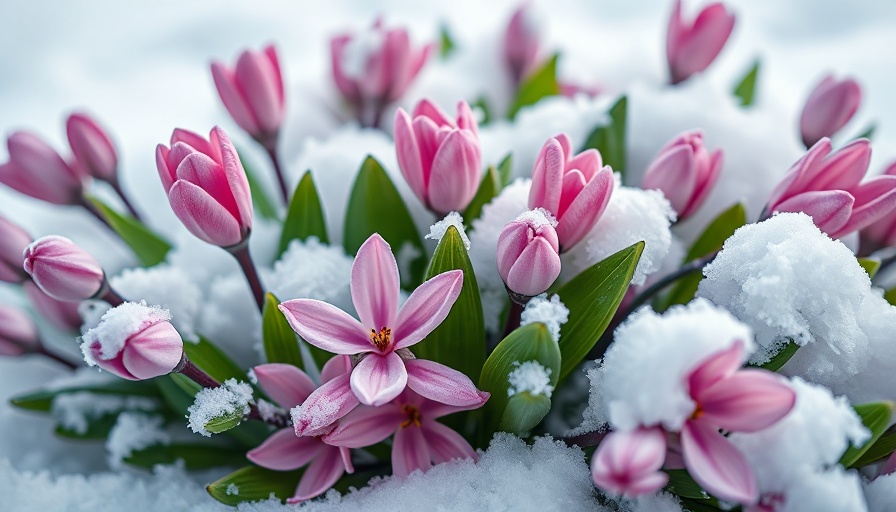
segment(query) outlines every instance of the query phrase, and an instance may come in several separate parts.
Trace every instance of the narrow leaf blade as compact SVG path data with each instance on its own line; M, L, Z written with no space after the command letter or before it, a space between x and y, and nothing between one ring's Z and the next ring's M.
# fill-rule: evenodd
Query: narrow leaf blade
M152 266L164 261L171 246L166 240L152 231L135 218L120 214L97 198L90 197L86 198L96 207L112 228L130 248L140 261L143 266Z
M278 308L280 301L271 293L266 293L262 317L263 345L268 363L285 363L304 369L301 352L299 348L297 336L282 313Z
M473 221L479 218L482 212L483 207L501 192L501 186L500 179L495 168L489 167L484 176L476 194L463 214L464 221L467 226L471 226Z
M310 237L315 237L323 243L329 244L324 215L320 198L310 171L306 171L295 190L291 200L281 235L278 251L278 256L284 253L292 240L296 239L304 241Z
M738 83L733 92L736 97L740 99L741 106L747 107L753 104L755 97L756 85L760 66L760 62L757 60Z
M546 97L559 95L560 89L557 79L557 65L558 55L554 54L544 65L526 78L519 87L515 98L508 112L508 118L513 119L522 108L536 103Z
M889 425L896 403L888 402L874 402L852 406L861 419L863 424L871 433L870 439L860 447L850 446L841 458L840 463L843 467L848 468L852 467L878 440L883 434Z
M228 356L216 346L208 340L200 336L200 341L197 343L184 343L184 351L189 359L198 367L203 370L219 382L232 378L239 380L245 380L246 376L246 372L242 369Z
M620 173L624 176L626 165L626 141L627 119L627 96L621 96L608 111L609 123L594 129L588 138L583 149L596 149L600 152L604 164L609 166L615 171Z
M303 473L303 470L291 471L275 471L255 466L246 466L208 485L207 490L213 498L226 505L235 506L243 502L265 500L269 498L271 494L283 501L294 494L297 485Z

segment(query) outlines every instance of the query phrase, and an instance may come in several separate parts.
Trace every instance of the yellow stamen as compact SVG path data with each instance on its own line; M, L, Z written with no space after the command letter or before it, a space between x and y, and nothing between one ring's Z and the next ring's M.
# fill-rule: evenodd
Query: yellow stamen
M691 420L696 420L700 418L704 413L702 406L698 403L695 408L690 417Z
M391 329L387 327L382 327L378 333L375 329L371 329L371 340L374 345L381 351L385 350L389 346L391 339Z
M422 417L419 409L411 405L403 405L403 412L407 415L407 419L403 421L400 425L403 429L413 425L419 427L421 426Z

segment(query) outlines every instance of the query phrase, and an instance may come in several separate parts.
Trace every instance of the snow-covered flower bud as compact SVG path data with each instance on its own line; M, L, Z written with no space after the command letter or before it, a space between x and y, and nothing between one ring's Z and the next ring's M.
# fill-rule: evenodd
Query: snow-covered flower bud
M248 237L252 224L253 209L248 181L237 152L226 133L219 127L213 127L208 140L195 133L181 129L175 129L172 135L170 148L161 144L157 146L156 161L159 174L173 211L185 226L193 235L210 244L225 247L237 245Z
M399 108L395 115L394 134L398 162L402 173L415 195L431 210L442 216L447 212L464 210L475 195L481 180L481 152L477 122L468 104L463 101L459 102L456 122L430 101L424 99L417 104L411 116Z
M837 80L834 76L829 74L824 77L821 81L811 92L803 108L800 118L800 129L802 138L806 148L810 147L824 137L831 137L845 125L853 116L859 107L861 100L861 88L855 80L849 79Z
M22 310L8 305L0 305L0 356L16 356L36 351L40 345L37 328L29 315Z
M669 20L666 45L667 61L672 84L680 83L696 73L704 71L715 59L723 48L733 29L735 18L720 2L710 4L702 9L692 23L687 23L682 19L681 0L676 0Z
M624 495L632 497L656 492L668 483L668 475L660 471L666 456L666 435L660 427L645 428L641 427L631 431L615 431L610 433L603 439L592 457L591 466L593 483L601 489L616 495Z
M65 205L73 205L80 204L85 184L89 177L78 168L68 165L54 149L37 136L29 132L19 131L9 136L7 140L9 162L0 165L0 183L28 196L54 204Z
M85 333L82 338L81 350L88 365L99 367L128 380L143 380L171 373L180 364L183 354L183 343L182 338L170 322L171 316L168 310L148 306L144 303L126 302L106 312L97 326Z
M23 268L23 251L32 241L31 236L22 228L5 217L0 216L0 281L12 283L19 283L23 281L27 278L27 274Z
M114 184L118 181L117 173L118 161L115 148L110 138L94 119L83 113L72 113L66 121L66 134L75 160L74 165L84 174L92 176L97 179Z
M511 17L505 32L503 42L503 55L504 61L510 71L514 83L518 84L532 71L538 60L538 54L540 46L540 33L535 20L533 20L529 4L525 3L518 7Z
M531 297L546 291L560 274L561 268L558 236L554 227L557 222L550 213L543 209L537 209L523 213L505 226L498 238L497 245L497 254L498 270L508 289L517 294Z
M239 126L262 144L269 148L274 145L285 114L285 102L284 87L279 60L274 46L270 45L259 52L246 50L241 53L234 68L230 68L218 61L212 61L211 68L213 78L220 97L225 107Z
M711 153L705 148L701 131L690 131L680 134L664 146L645 172L642 182L642 189L660 189L677 212L679 220L683 220L693 214L703 203L719 177L723 161L723 155L721 149Z
M44 292L58 300L76 302L95 297L103 290L105 282L104 270L95 258L68 238L53 235L43 237L30 244L24 251L24 269Z

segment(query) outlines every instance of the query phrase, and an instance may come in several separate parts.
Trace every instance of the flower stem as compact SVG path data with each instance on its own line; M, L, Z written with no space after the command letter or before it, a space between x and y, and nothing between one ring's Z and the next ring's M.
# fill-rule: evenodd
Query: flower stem
M276 149L276 143L273 144L265 144L264 146L272 163L277 179L281 195L284 205L289 206L289 195L284 175Z
M288 412L282 410L278 410L269 417L265 418L260 415L257 405L254 403L250 403L250 411L247 416L248 419L262 421L278 428L284 428L290 426L292 422Z
M598 445L610 432L606 431L604 432L590 432L574 436L567 437L563 437L560 439L569 446L575 445L584 448Z
M110 304L111 306L116 307L124 303L126 301L114 290L110 286L106 285L106 289L99 298L100 298Z
M114 232L116 232L109 222L105 217L96 207L93 203L84 197L81 197L80 205L84 208L108 228Z
M224 248L234 256L240 265L255 298L259 311L262 311L264 306L264 289L250 253L248 245L248 236L246 240L235 246Z
M59 355L49 351L45 346L41 343L35 352L37 353L54 360L67 367L72 370L78 369L79 365Z
M515 293L508 289L506 290L511 301L510 309L507 316L505 326L503 337L507 336L517 328L520 326L522 313L526 305L531 298L531 297Z
M141 217L132 204L127 196L124 192L119 183L116 181L114 182L110 182L110 184L113 189L120 198L124 204L129 213L139 222L144 223Z

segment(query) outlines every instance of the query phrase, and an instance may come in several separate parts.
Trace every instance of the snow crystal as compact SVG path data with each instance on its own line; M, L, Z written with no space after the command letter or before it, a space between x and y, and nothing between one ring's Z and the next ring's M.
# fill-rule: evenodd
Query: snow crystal
M693 411L694 404L684 383L688 374L704 359L732 346L738 340L744 342L744 356L753 351L751 329L724 310L713 305L704 299L698 299L685 306L675 306L661 316L646 307L639 309L615 331L614 338L599 369L603 386L603 406L607 417L614 429L629 430L641 425L648 426L660 424L672 431L677 431Z
M551 212L543 208L539 207L522 213L514 220L519 221L528 222L534 228L538 228L547 225L554 227L558 226L558 222Z
M508 396L512 396L524 392L528 392L533 395L543 395L550 398L555 387L550 384L550 375L552 370L543 366L535 360L522 362L516 361L512 365L516 368L509 373L508 380L510 385L508 389Z
M151 446L170 443L170 436L162 429L164 418L158 415L150 415L133 412L122 412L118 417L115 424L110 432L106 441L106 450L108 451L110 464L113 468L122 467L122 461L134 452Z
M188 424L192 431L207 437L213 435L204 427L208 422L225 415L241 411L244 415L250 413L249 403L252 398L253 391L251 386L247 383L231 378L222 383L221 387L213 388L203 388L196 394L194 403L188 408L189 418Z
M445 218L437 222L430 227L430 232L424 238L440 241L447 231L449 227L454 226L457 230L467 251L470 249L470 241L466 234L463 222L463 217L457 212L450 212Z
M272 292L282 301L298 298L312 298L330 303L350 313L354 311L349 288L353 259L345 253L341 246L333 246L321 243L315 236L304 241L296 240L291 241L287 249L275 264L269 280Z
M258 349L261 344L261 316L245 278L238 270L229 274L219 276L212 280L206 299L202 305L198 330L242 367L251 367L260 361ZM277 282L270 278L270 273L263 269L259 269L263 283L272 283Z
M627 500L623 503L623 510L631 512L681 512L682 509L678 498L670 493L659 492L654 494L641 496L635 499Z
M246 373L249 380L252 384L257 384L258 382L257 376L254 370L254 368L250 368Z
M893 512L893 508L896 503L896 473L883 475L866 484L864 490L869 512Z
M160 404L155 400L149 397L115 395L94 393L86 391L59 394L54 397L51 406L51 412L58 425L80 434L86 433L90 422L103 416L124 410L133 410L152 411L158 409Z
M125 343L129 337L140 332L152 323L171 320L171 316L167 309L147 306L145 301L138 302L126 302L107 311L102 317L99 325L85 333L82 337L81 347L86 363L91 366L97 365L90 349L92 345L99 344L100 349L99 354L101 358L107 360L115 358L123 348Z
M422 255L420 249L411 243L406 241L401 246L394 254L396 259L396 263L398 267L400 276L409 276L412 272L412 263Z
M533 323L540 322L546 325L554 340L559 342L561 326L568 321L569 310L560 300L559 296L555 294L548 300L546 292L532 298L526 305L521 315L521 326L527 325Z
M257 407L260 417L265 421L273 419L284 411L276 405L263 399L257 399Z
M567 433L568 436L574 436L597 431L605 431L609 422L605 405L604 390L603 380L606 373L601 366L603 360L598 360L594 362L598 365L588 369L585 373L590 383L588 404L582 414L582 421L580 425Z
M236 484L232 483L230 483L226 488L225 493L228 495L239 495L239 488Z
M112 308L110 304L102 300L86 300L78 304L78 313L82 320L82 324L80 328L81 334L85 333L94 328L99 324L104 314Z
M661 192L621 186L617 182L616 187L605 210L594 227L584 238L563 255L563 268L560 280L566 282L591 266L615 253L640 241L645 241L645 246L632 279L632 285L642 285L648 276L660 269L672 245L670 226L675 217L675 212Z
M202 292L183 269L164 264L148 268L134 268L126 270L117 276L111 278L110 282L113 288L123 296L131 300L144 300L148 303L158 305L169 310L172 316L171 322L187 341L196 342L200 341L196 332L196 322L202 300Z

